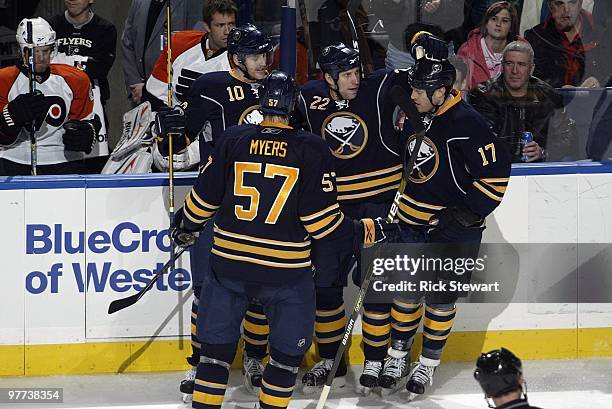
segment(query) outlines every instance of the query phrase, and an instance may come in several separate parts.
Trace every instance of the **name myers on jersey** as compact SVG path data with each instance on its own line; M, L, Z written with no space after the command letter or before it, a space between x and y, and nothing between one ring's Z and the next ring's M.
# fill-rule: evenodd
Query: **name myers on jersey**
M274 156L282 158L286 156L286 150L287 142L253 139L250 145L249 152L251 155Z

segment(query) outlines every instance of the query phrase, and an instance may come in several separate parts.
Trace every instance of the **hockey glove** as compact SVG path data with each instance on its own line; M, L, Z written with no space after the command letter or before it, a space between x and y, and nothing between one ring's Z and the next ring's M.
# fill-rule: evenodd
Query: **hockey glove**
M46 113L45 111L48 107L44 96L39 90L34 93L28 93L19 95L5 106L2 112L2 120L7 127L15 126L20 127L32 122L34 120L40 121L40 117L44 119Z
M484 220L481 216L464 207L455 206L451 207L448 207L442 210L430 218L429 223L431 227L427 232L430 233L441 231L450 227L454 224L466 228L480 227Z
M185 134L185 117L184 110L180 107L175 107L174 109L170 109L167 107L163 107L155 114L155 131L157 135L157 146L160 153L164 156L169 156L169 134L172 134L173 153L180 153L185 150L189 142Z
M89 154L92 150L94 143L101 128L101 124L99 119L97 116L90 120L72 120L68 121L63 124L64 131L63 142L65 146L65 150L83 152Z
M183 208L180 208L176 213L174 219L174 226L169 232L171 239L177 246L185 248L192 246L199 235L199 231L190 231L186 229L183 220Z
M355 235L355 241L358 246L384 242L395 241L399 235L400 231L398 223L396 222L389 223L386 218L379 217L375 219L362 219L358 221L354 221Z
M408 48L415 61L424 58L434 61L441 61L449 58L449 47L448 43L428 32L423 31L418 33L412 38Z

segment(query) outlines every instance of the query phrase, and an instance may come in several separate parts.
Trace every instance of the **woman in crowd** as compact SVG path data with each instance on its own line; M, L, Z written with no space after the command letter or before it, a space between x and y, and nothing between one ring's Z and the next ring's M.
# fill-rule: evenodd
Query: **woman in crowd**
M519 26L519 21L516 9L510 1L499 1L494 3L487 9L481 25L470 32L467 42L460 47L457 55L468 65L468 72L466 80L466 85L468 90L480 83L498 75L502 69L502 52L507 44L518 39L523 40L518 34Z

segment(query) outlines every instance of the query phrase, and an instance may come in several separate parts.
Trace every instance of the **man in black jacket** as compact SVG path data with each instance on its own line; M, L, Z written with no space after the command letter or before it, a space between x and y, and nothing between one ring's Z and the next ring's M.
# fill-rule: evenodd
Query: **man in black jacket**
M557 88L569 86L592 88L597 88L605 84L609 75L607 68L612 59L608 36L603 33L602 29L595 25L591 14L582 9L582 0L547 0L551 14L544 22L525 32L525 37L532 46L535 53L535 76Z
M534 56L532 47L524 42L516 41L507 45L503 54L503 75L480 84L470 92L468 100L473 107L482 114L497 137L505 139L513 162L527 162L568 159L577 155L577 151L571 145L577 141L573 121L568 118L563 108L562 98L552 87L532 75L534 71ZM533 135L533 141L523 146L520 142L521 133L529 130Z
M83 67L93 83L100 87L102 103L104 104L110 97L110 90L107 77L115 59L115 53L117 38L117 31L113 24L97 15L90 9L95 0L65 0L66 12L59 14L50 19L49 23L56 33L58 52L64 53L68 56L76 55L88 57Z

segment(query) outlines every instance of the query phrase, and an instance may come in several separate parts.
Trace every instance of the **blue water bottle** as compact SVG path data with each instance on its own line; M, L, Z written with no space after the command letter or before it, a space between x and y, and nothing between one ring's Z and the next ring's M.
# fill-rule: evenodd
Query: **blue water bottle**
M521 153L522 152L526 145L531 142L533 141L533 134L528 131L524 131L526 132L522 132L520 140L521 149ZM527 162L528 158L528 156L524 154L523 153L521 158L522 162Z

